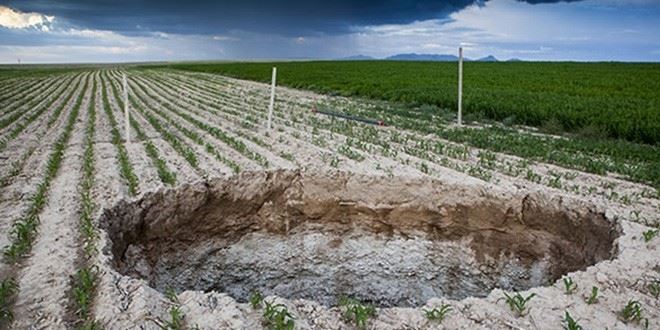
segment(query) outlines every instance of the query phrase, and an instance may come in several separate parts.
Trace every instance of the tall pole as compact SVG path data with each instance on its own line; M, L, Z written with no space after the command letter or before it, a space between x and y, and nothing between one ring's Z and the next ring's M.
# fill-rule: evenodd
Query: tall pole
M458 117L457 115L458 121L458 126L462 126L462 100L463 66L463 51L462 47L459 47L458 73Z
M123 76L123 93L124 103L125 125L125 135L126 143L130 143L130 138L129 131L130 133L129 120L129 105L127 83L126 75L124 73Z
M276 67L273 67L272 74L271 92L270 99L269 109L268 118L268 129L270 130L272 126L272 116L273 112L275 95L276 77Z

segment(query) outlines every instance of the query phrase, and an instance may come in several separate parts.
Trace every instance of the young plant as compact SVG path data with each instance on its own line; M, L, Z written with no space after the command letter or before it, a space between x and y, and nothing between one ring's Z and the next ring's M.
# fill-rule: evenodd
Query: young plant
M655 230L650 229L642 233L645 242L648 242L655 238L660 232L660 230L657 229Z
M263 296L260 291L256 290L254 290L250 295L249 300L250 304L254 310L260 307L263 301Z
M444 304L439 308L434 308L430 310L424 310L425 317L429 320L432 321L436 321L440 323L444 320L446 316L452 309L450 305L448 304Z
M642 311L642 307L640 302L635 300L630 300L624 307L619 314L621 320L627 323L631 323L644 324L648 325L648 319L643 318Z
M563 278L563 282L565 290L565 293L568 295L573 294L577 289L577 284L573 281L571 277L566 276L566 277Z
M263 314L264 321L264 325L269 329L274 330L294 330L294 322L295 318L291 315L286 306L282 304L275 304L265 301L265 306Z
M84 267L77 272L74 279L74 287L73 292L77 308L76 314L83 320L87 319L89 315L90 307L93 297L93 293L96 286L97 274L96 268L90 268Z
M565 311L564 323L565 322L566 323L564 328L567 330L582 330L583 328L577 322L577 321L572 318L568 311Z
M157 323L160 329L167 330L180 330L184 329L184 315L179 306L173 306L169 309L170 319L165 321L161 324Z
M346 298L341 298L339 304L340 307L344 309L342 314L344 319L349 322L353 322L358 329L366 329L368 319L376 315L376 310L374 306L370 304L366 305L354 299Z
M13 320L13 314L9 306L10 304L11 297L15 294L17 289L17 285L13 278L6 278L0 282L0 324L5 321L9 321L9 322Z
M649 293L655 297L656 299L660 297L660 280L655 280L648 284L648 287Z
M589 304L593 304L597 302L598 302L598 287L594 286L593 286L589 297L586 299L586 303Z
M517 294L511 296L504 292L504 297L497 300L504 299L507 304L511 310L518 317L524 316L527 311L527 303L537 294L533 293L526 297L523 296L519 293L515 293Z
M165 297L170 301L172 305L168 311L170 318L164 321L159 318L153 319L152 320L160 329L165 330L180 330L184 329L184 320L185 316L181 309L176 292L171 288L166 290Z

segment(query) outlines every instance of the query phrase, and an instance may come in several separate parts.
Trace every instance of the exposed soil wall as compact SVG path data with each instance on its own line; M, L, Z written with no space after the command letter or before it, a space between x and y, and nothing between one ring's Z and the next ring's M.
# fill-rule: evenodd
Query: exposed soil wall
M442 185L432 180L420 179L370 177L340 172L325 174L281 170L272 172L252 172L221 180L184 186L178 189L154 192L133 203L122 203L104 214L101 223L108 231L116 267L121 273L144 279L158 290L214 290L228 293L239 301L245 301L251 290L292 298L304 298L331 305L342 295L352 296L383 306L417 306L434 297L463 298L469 296L485 296L495 287L518 290L551 283L565 273L581 269L612 256L618 231L604 216L589 209L567 209L561 202L541 195L511 196L493 196L468 186Z

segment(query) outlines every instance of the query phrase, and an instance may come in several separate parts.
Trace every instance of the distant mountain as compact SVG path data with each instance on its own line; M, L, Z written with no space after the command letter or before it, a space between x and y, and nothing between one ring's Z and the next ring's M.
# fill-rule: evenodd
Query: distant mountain
M457 61L458 57L454 55L430 54L420 54L410 53L408 54L399 54L391 56L386 58L386 60L405 61Z
M370 56L361 55L360 53L360 55L356 55L342 58L339 59L341 60L374 60L374 58Z
M498 62L499 60L493 56L491 55L475 60L478 62Z

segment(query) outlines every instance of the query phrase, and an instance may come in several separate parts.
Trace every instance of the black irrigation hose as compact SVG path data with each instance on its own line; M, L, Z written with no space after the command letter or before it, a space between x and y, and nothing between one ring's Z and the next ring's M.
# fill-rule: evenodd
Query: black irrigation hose
M353 116L342 113L324 110L320 110L315 106L313 106L312 111L314 113L318 113L334 117L337 117L369 124L380 126L386 126L383 120L372 119Z

